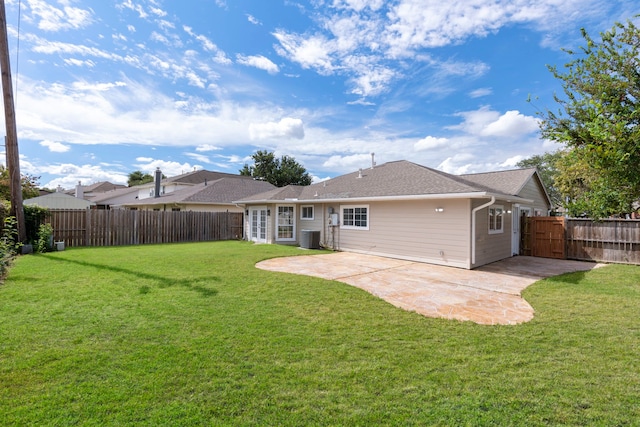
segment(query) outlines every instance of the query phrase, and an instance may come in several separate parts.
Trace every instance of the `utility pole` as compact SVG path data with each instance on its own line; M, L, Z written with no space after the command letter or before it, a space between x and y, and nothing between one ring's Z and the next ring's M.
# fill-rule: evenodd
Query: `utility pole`
M6 134L6 161L10 182L11 206L11 215L15 216L17 222L18 242L24 242L26 238L25 220L24 216L21 181L17 132L10 65L5 3L5 0L0 0L0 64L5 116Z

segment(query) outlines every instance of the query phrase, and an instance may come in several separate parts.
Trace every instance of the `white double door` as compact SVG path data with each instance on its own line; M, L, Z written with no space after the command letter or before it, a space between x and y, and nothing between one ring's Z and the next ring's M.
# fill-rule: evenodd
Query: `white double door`
M266 243L267 239L267 207L252 207L249 211L250 235L250 240L257 243Z

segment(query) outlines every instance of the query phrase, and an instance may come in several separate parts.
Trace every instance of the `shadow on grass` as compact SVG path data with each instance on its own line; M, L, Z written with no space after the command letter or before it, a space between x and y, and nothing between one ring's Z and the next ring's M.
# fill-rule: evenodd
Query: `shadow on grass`
M578 284L583 281L588 271L575 271L577 272L572 272L550 277L549 279L553 281L564 283L573 284Z
M204 283L214 281L219 281L219 277L211 276L181 280L177 280L153 274L130 270L118 267L73 260L54 257L43 253L41 256L53 261L64 263L76 264L85 267L89 267L107 271L131 275L138 278L151 280L157 282L159 288L164 288L176 286L181 286L195 291L206 297L210 297L215 296L219 291L201 285ZM144 285L139 288L140 295L150 293L151 287Z

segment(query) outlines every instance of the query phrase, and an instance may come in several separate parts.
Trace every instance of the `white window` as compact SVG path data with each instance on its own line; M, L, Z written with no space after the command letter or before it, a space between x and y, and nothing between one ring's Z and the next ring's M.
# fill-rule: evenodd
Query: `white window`
M313 220L314 218L314 208L311 204L306 206L301 206L301 219L304 220Z
M488 232L491 234L503 233L504 217L504 208L498 205L489 207L489 228Z
M295 241L295 221L294 206L290 205L283 205L277 207L277 240L284 241Z
M368 205L362 205L360 206L341 206L341 228L352 229L369 230L369 219L368 217L369 209Z

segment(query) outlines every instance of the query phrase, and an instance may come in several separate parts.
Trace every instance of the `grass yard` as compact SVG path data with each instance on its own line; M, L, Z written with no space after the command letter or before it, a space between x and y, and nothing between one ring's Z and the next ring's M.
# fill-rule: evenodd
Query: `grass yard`
M0 291L0 425L293 425L404 425L638 425L640 421L640 267L614 265L584 273L569 274L535 283L524 294L537 312L534 321L516 326L488 326L429 318L395 308L361 290L336 281L257 270L253 264L267 258L305 253L296 248L240 242L220 242L194 244L72 249L63 252L19 257Z

